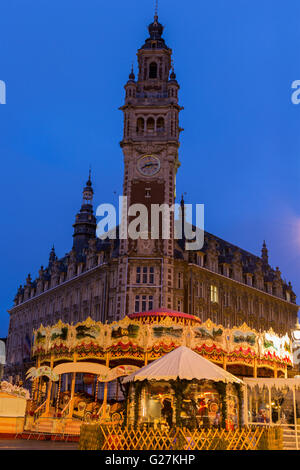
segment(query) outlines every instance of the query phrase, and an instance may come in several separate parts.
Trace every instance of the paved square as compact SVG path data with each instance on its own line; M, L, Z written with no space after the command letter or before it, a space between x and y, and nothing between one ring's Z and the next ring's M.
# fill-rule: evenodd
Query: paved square
M48 450L46 451L55 450L78 450L78 442L71 442L49 441L25 440L21 439L3 440L0 439L0 450Z

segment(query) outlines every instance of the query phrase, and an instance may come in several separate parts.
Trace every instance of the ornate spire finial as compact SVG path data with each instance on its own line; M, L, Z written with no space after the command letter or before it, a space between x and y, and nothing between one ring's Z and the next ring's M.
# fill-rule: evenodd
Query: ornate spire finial
M263 263L263 264L265 268L268 264L268 251L265 240L264 239L263 244L262 250L261 252L262 256L261 256Z
M134 67L133 63L132 61L131 72L129 76L129 79L134 81L135 80Z
M93 191L91 177L91 165L89 168L89 178L83 191L83 203L91 202L93 198Z
M51 251L50 252L49 261L49 265L51 265L57 258L55 251L55 248L53 244Z
M157 21L158 19L158 0L155 0L155 7L154 20Z
M170 80L176 80L176 75L174 69L174 61L172 57L171 62L171 69Z

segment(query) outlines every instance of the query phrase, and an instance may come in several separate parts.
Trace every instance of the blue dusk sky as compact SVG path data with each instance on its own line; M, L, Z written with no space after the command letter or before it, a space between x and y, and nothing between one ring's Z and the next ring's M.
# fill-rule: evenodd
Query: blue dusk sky
M0 336L6 336L9 319L7 312L19 285L24 284L29 271L34 279L41 265L47 266L50 249L54 243L59 258L71 249L74 217L81 205L82 191L91 164L96 206L101 203L115 203L122 192L123 161L119 142L122 137L122 113L117 109L123 104L125 84L133 61L136 71L136 52L148 35L147 26L153 20L154 0L3 0L1 4L0 27L0 79L7 84L7 105L0 105L1 207ZM187 0L159 0L159 20L165 27L164 37L169 47L173 48L175 69L180 86L180 102L184 109L181 114L182 127L180 155L181 166L177 178L177 194L186 193L186 203L205 203L205 229L259 256L263 240L268 243L270 264L274 267L279 266L285 279L292 282L296 293L300 296L300 105L291 104L292 82L300 78L300 0Z

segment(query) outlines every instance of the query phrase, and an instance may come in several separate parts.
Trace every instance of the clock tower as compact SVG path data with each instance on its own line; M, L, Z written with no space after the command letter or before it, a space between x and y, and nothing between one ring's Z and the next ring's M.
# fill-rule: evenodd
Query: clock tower
M178 105L178 93L179 87L172 63L172 52L162 37L164 27L159 23L157 13L155 13L154 20L148 27L149 35L144 44L137 52L138 66L138 77L134 75L133 68L125 87L125 102L121 109L124 115L124 127L123 138L120 144L124 155L124 172L123 193L127 200L127 209L141 203L148 209L148 233L141 231L141 236L136 239L121 237L120 244L120 256L119 277L120 285L119 316L139 310L165 308L172 308L172 296L164 279L173 278L174 238L174 213L170 217L170 237L162 236L162 226L163 212L160 213L158 235L155 240L151 235L151 207L164 204L172 207L175 201L176 174L180 165L178 155L180 129L179 124L179 113L182 108ZM132 220L132 213L127 218L127 226ZM138 303L139 298L147 301L143 302ZM152 275L150 283L150 267ZM126 209L123 206L123 215Z

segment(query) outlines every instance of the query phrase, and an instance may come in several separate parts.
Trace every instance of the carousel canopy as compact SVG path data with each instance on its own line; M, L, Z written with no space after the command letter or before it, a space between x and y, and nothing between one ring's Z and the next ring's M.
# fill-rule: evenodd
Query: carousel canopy
M257 387L260 389L267 388L269 389L274 388L278 389L287 388L291 389L293 388L300 389L300 380L299 376L292 378L245 378L244 381L251 389Z
M209 361L185 346L181 346L176 349L130 375L123 380L124 383L128 382L148 380L150 381L183 379L188 380L209 380L217 382L219 381L243 384L243 381L234 376L220 367Z

